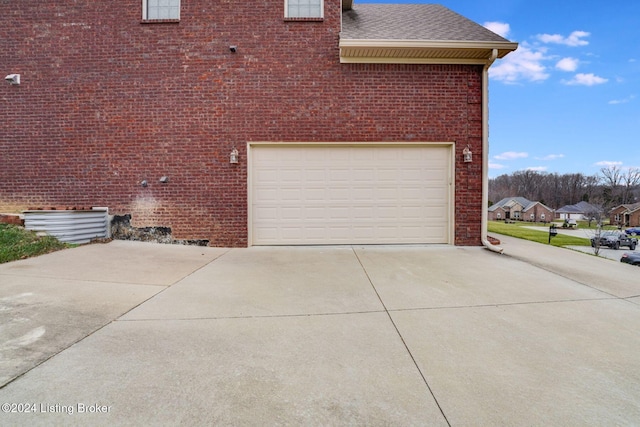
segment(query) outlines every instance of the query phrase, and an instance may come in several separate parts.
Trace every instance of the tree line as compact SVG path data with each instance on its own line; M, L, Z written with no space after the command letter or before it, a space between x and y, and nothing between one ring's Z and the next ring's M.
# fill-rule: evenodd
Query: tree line
M553 209L558 209L566 205L571 205L584 201L600 208L604 212L618 205L640 202L640 168L623 168L619 166L602 168L596 175L585 175L581 173L573 173L563 174L542 172L529 170L517 171L511 174L505 174L489 180L489 205L493 204L507 197L523 197L532 201L538 201Z

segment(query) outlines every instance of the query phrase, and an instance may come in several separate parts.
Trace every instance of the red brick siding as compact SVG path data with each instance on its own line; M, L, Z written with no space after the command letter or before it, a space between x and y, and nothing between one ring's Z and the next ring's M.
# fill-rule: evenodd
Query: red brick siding
M326 0L324 22L285 22L282 0L255 2L244 8L231 1L183 0L180 23L141 24L141 0L94 2L22 0L18 2L0 1L0 32L5 48L0 51L2 71L22 74L21 86L0 85L0 152L0 211L24 209L28 206L84 205L109 207L112 213L131 213L134 226L170 226L177 239L208 239L216 246L243 246L247 244L247 141L389 141L456 141L455 244L480 245L482 129L481 114L481 66L340 64L338 46L341 8L339 0ZM462 163L462 150L468 143L474 155L474 163ZM230 165L228 156L234 146L240 151L240 164ZM166 185L159 182L160 176L170 177ZM228 46L237 45L237 53L231 53ZM145 188L139 184L145 179L150 184Z

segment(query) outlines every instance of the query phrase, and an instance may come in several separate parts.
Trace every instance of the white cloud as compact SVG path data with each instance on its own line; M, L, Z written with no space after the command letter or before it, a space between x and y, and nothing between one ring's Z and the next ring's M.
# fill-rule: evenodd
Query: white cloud
M542 157L535 157L536 160L541 160L548 161L560 159L560 158L564 158L566 156L563 154L549 154L549 155Z
M590 86L607 83L608 79L597 76L592 73L587 74L579 73L574 76L574 78L568 81L563 80L562 82L567 85L581 85Z
M485 22L484 27L497 34L505 38L507 38L508 35L510 31L510 26L508 23L496 22Z
M585 40L582 40L582 38L591 36L589 32L581 31L575 31L570 34L570 36L565 40L565 44L569 46L584 46L589 44L589 42Z
M584 46L589 44L589 42L582 39L591 35L589 32L581 31L573 31L567 38L559 34L540 34L535 37L543 43L560 44L574 47L577 46Z
M553 35L545 34L537 34L536 38L544 43L554 43L561 44L564 39L561 35L557 34Z
M620 166L624 163L620 161L600 161L594 164L597 166L608 167L618 166Z
M526 158L528 157L528 153L524 152L505 152L498 155L494 156L495 159L502 160L512 160L520 158Z
M495 169L497 170L504 169L507 167L504 165L492 162L489 162L488 167L489 165L489 169Z
M629 97L622 99L612 100L607 103L611 105L622 104L630 102L634 99L635 99L635 95L630 95Z
M543 172L547 170L549 168L545 166L537 166L535 167L527 167L526 170L530 171L534 171Z
M576 70L578 68L579 62L576 58L567 57L562 59L556 63L555 68L563 71L572 72Z
M546 55L546 47L536 48L529 45L525 42L522 42L516 51L509 54L490 69L490 76L495 79L507 83L515 83L520 80L526 80L535 82L546 80L549 76L542 62L547 59Z

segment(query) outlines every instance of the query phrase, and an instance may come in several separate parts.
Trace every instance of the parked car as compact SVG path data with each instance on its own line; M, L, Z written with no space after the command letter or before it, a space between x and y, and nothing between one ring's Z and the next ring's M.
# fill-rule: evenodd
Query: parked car
M640 227L632 227L634 228L629 228L625 230L625 233L628 235L640 235Z
M624 253L621 258L620 260L621 262L631 264L631 265L640 266L640 253Z
M599 240L599 246L606 246L610 248L618 249L623 246L629 247L631 250L635 250L638 242L637 238L629 237L626 233L616 230L611 231L602 231ZM594 236L591 240L591 246L595 248L597 240Z

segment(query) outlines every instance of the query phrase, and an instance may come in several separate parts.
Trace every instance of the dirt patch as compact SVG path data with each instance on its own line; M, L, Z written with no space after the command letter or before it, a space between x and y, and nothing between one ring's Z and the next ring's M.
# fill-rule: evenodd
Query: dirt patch
M209 240L193 240L173 239L172 234L171 227L142 227L140 228L131 226L131 214L116 215L111 222L111 238L118 240L125 240L174 244L202 246L208 246Z

